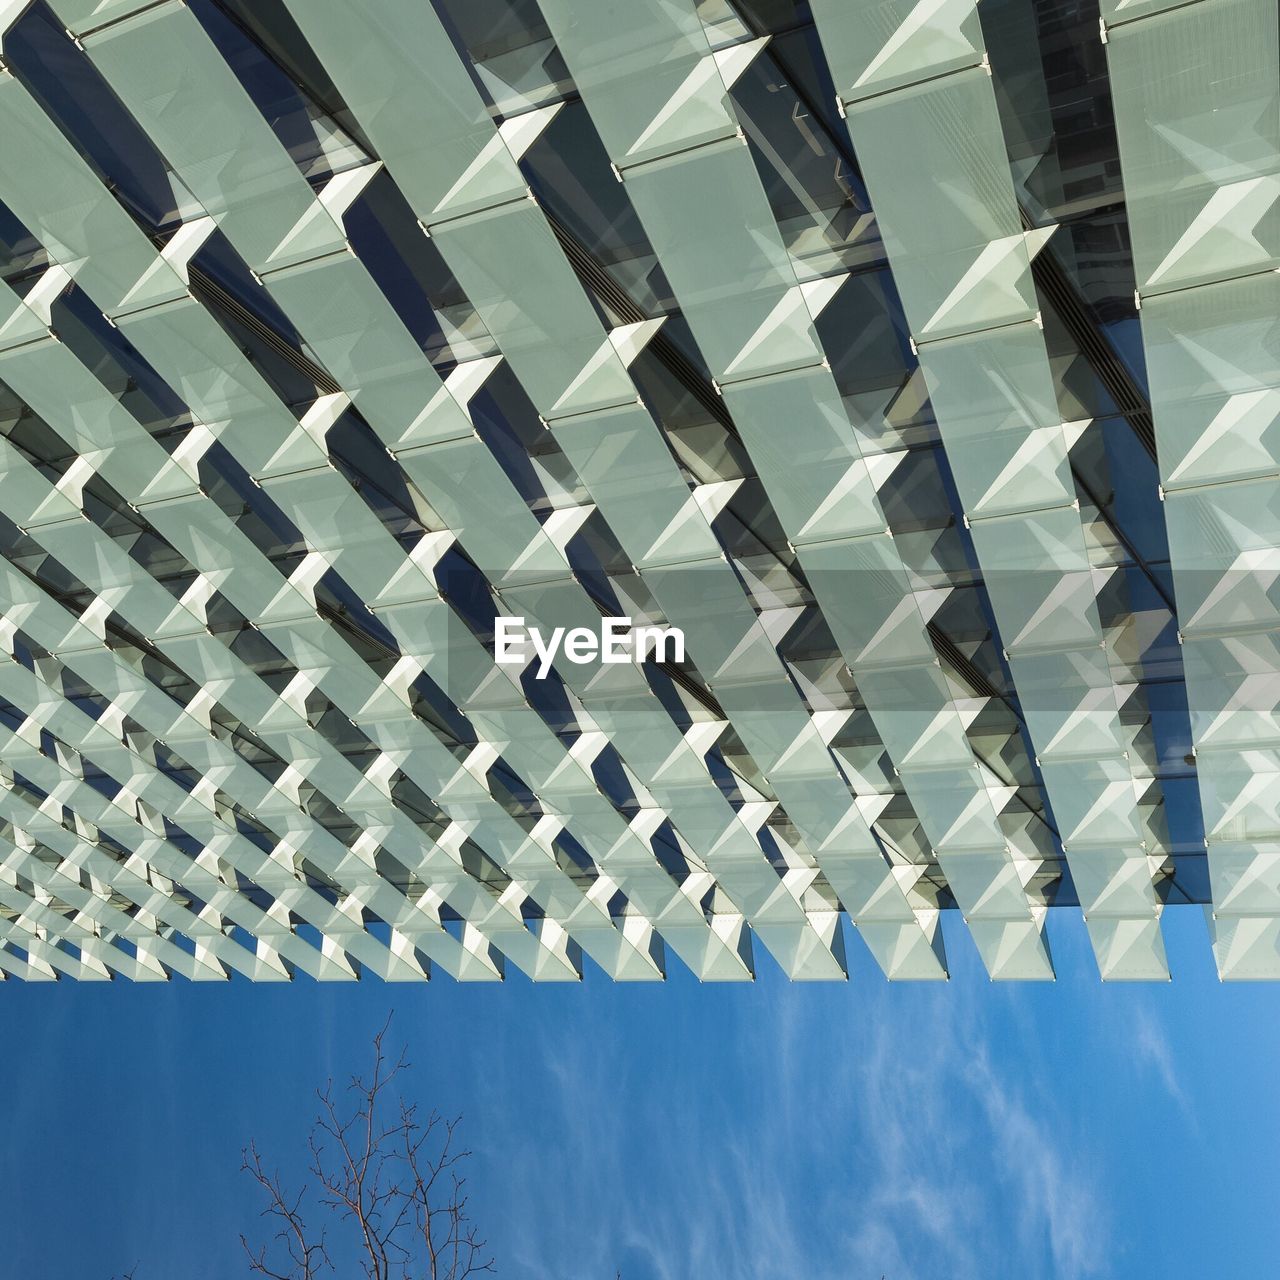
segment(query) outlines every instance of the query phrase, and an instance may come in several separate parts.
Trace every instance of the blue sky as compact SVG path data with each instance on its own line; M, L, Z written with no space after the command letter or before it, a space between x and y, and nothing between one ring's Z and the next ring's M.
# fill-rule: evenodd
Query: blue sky
M138 1262L137 1280L219 1280L245 1274L237 1233L253 1227L257 1202L238 1168L240 1147L252 1136L287 1169L297 1163L319 1082L364 1067L370 1038L391 1008L414 1063L412 1092L426 1104L464 1113L475 1208L506 1277L540 1280L668 1280L794 1276L822 1280L994 1277L1250 1277L1273 1273L1277 1247L1280 990L1217 983L1199 910L1174 909L1164 917L1175 981L1168 986L1100 986L1077 911L1050 912L1058 982L1048 987L988 983L961 925L947 932L953 979L947 986L887 985L851 938L849 984L791 986L762 958L754 986L704 987L678 973L663 987L614 986L596 976L575 987L534 987L517 976L504 985L294 986L0 986L6 1118L0 1165L0 1278L102 1280Z

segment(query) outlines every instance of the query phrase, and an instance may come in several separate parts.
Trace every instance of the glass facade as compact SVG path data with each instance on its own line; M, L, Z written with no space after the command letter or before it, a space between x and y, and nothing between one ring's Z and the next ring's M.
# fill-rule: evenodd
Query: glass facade
M0 8L0 973L22 979L393 978L577 980L589 964L620 980L660 980L672 961L708 980L748 980L766 954L795 980L843 977L846 946L867 946L888 978L944 979L941 912L958 911L992 979L1050 979L1049 909L1082 911L1103 979L1165 980L1164 911L1204 910L1223 978L1280 977L1280 514L1280 283L1280 61L1274 0L887 0L39 0ZM682 634L683 647L620 663L496 661L497 618L554 633L617 618Z

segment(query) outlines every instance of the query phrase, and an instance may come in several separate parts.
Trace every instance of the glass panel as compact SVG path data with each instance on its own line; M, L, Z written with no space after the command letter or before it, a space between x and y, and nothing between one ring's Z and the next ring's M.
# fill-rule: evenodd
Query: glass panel
M312 98L296 77L289 74L253 37L254 29L238 20L217 0L186 0L192 10L301 173L312 183L319 183L339 172L370 162L370 156L345 129Z
M1070 506L973 521L971 532L1006 648L1010 654L1043 650L1063 650L1097 643L1099 636L1092 574L1085 550L1078 514Z
M924 7L912 0L856 0L811 0L841 96L847 103L979 64L985 54L977 9L972 0L947 0Z
M976 68L849 107L848 120L905 310L917 339L941 337L1032 317L1038 308L990 79L984 71Z
M220 227L252 269L262 271L346 248L342 230L315 200L307 183L291 164L282 164L283 152L271 130L188 10L165 5L105 30L84 42L92 61Z
M724 82L692 5L664 3L660 0L630 0L625 4L577 4L570 0L542 0L541 8L572 71L608 151L621 169L734 134L737 123L725 100Z
M619 405L635 399L636 391L539 209L531 203L508 206L492 213L453 221L437 229L434 240L539 411L548 418Z
M145 237L15 77L0 77L0 115L7 144L0 155L0 174L9 207L42 242L60 264L75 271L77 281L106 312L152 304L186 295L186 285L171 268L152 269L156 253Z
M1147 300L1141 317L1152 374L1153 404L1163 483L1169 489L1209 484L1273 473L1280 467L1280 275L1271 273Z
M1280 20L1272 0L1202 0L1110 32L1108 49L1130 227L1139 282L1142 292L1170 290L1280 264Z
M740 143L736 140L700 150L694 162L650 164L626 177L627 188L713 374L723 383L822 361L805 297L795 284L795 277L753 167ZM728 208L734 210L731 220L722 216Z
M1043 336L1034 324L1021 324L922 345L920 357L950 465L967 512L972 516L986 516L1070 503L1075 495L1067 459L1067 441L1058 417Z
M477 87L498 114L514 115L563 99L572 89L568 74L535 0L435 0L443 22L452 37L464 67L469 68Z
M730 385L724 391L726 401L790 541L795 545L882 530L886 521L877 501L875 480L859 455L845 411L830 377L825 371L804 371Z

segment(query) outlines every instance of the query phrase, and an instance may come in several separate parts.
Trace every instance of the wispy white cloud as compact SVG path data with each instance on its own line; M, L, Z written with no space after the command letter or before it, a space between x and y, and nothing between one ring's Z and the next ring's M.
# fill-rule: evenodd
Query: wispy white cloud
M560 1280L611 1280L619 1264L624 1280L772 1280L793 1275L812 1280L981 1280L994 1274L1085 1280L1104 1271L1113 1234L1093 1159L1055 1093L1054 1080L1027 1068L1028 1056L999 1043L983 1002L963 989L801 987L764 982L733 1005L714 1055L672 1036L659 1075L637 1083L636 1071L654 1070L653 1046L625 1037L543 1045L552 1074L553 1142L529 1151L512 1171L522 1188L522 1247L515 1275Z
M1173 1054L1166 1031L1151 1009L1144 1004L1136 1002L1126 1010L1126 1022L1130 1044L1136 1062L1151 1072L1168 1095L1187 1115L1192 1110L1175 1068Z
M859 1166L849 1185L848 1210L857 1224L849 1239L850 1261L863 1275L980 1277L1014 1271L1025 1276L1048 1275L1073 1280L1097 1274L1106 1258L1106 1219L1087 1166L1071 1152L1064 1116L1054 1114L1051 1094L1038 1090L992 1052L980 1007L953 987L925 1000L928 1018L917 1021L896 1016L891 996L877 1002L873 1050L862 1059L851 1106L841 1121L856 1138Z
M1065 1116L1033 1112L1021 1089L1000 1074L985 1048L979 1048L968 1075L982 1109L996 1167L1013 1194L1011 1204L1018 1206L1010 1216L1023 1250L1033 1253L1038 1241L1046 1241L1053 1265L1051 1274L1071 1280L1100 1273L1107 1261L1109 1237L1106 1208L1095 1190L1096 1182L1080 1157L1055 1129L1065 1120Z

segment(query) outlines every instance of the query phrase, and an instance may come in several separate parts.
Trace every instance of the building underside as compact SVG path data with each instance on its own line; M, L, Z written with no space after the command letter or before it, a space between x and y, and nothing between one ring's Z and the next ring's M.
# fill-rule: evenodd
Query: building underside
M1270 0L575 0L0 0L0 972L18 979L426 978L575 980L592 966L619 980L658 980L675 964L706 980L747 980L768 957L794 980L844 977L847 948L866 946L888 978L945 978L941 913L956 910L992 979L1050 979L1049 910L1082 911L1103 979L1167 979L1163 913L1200 911L1223 978L1280 977L1280 41ZM684 659L517 670L493 661L498 616L573 628L617 616L683 630Z

